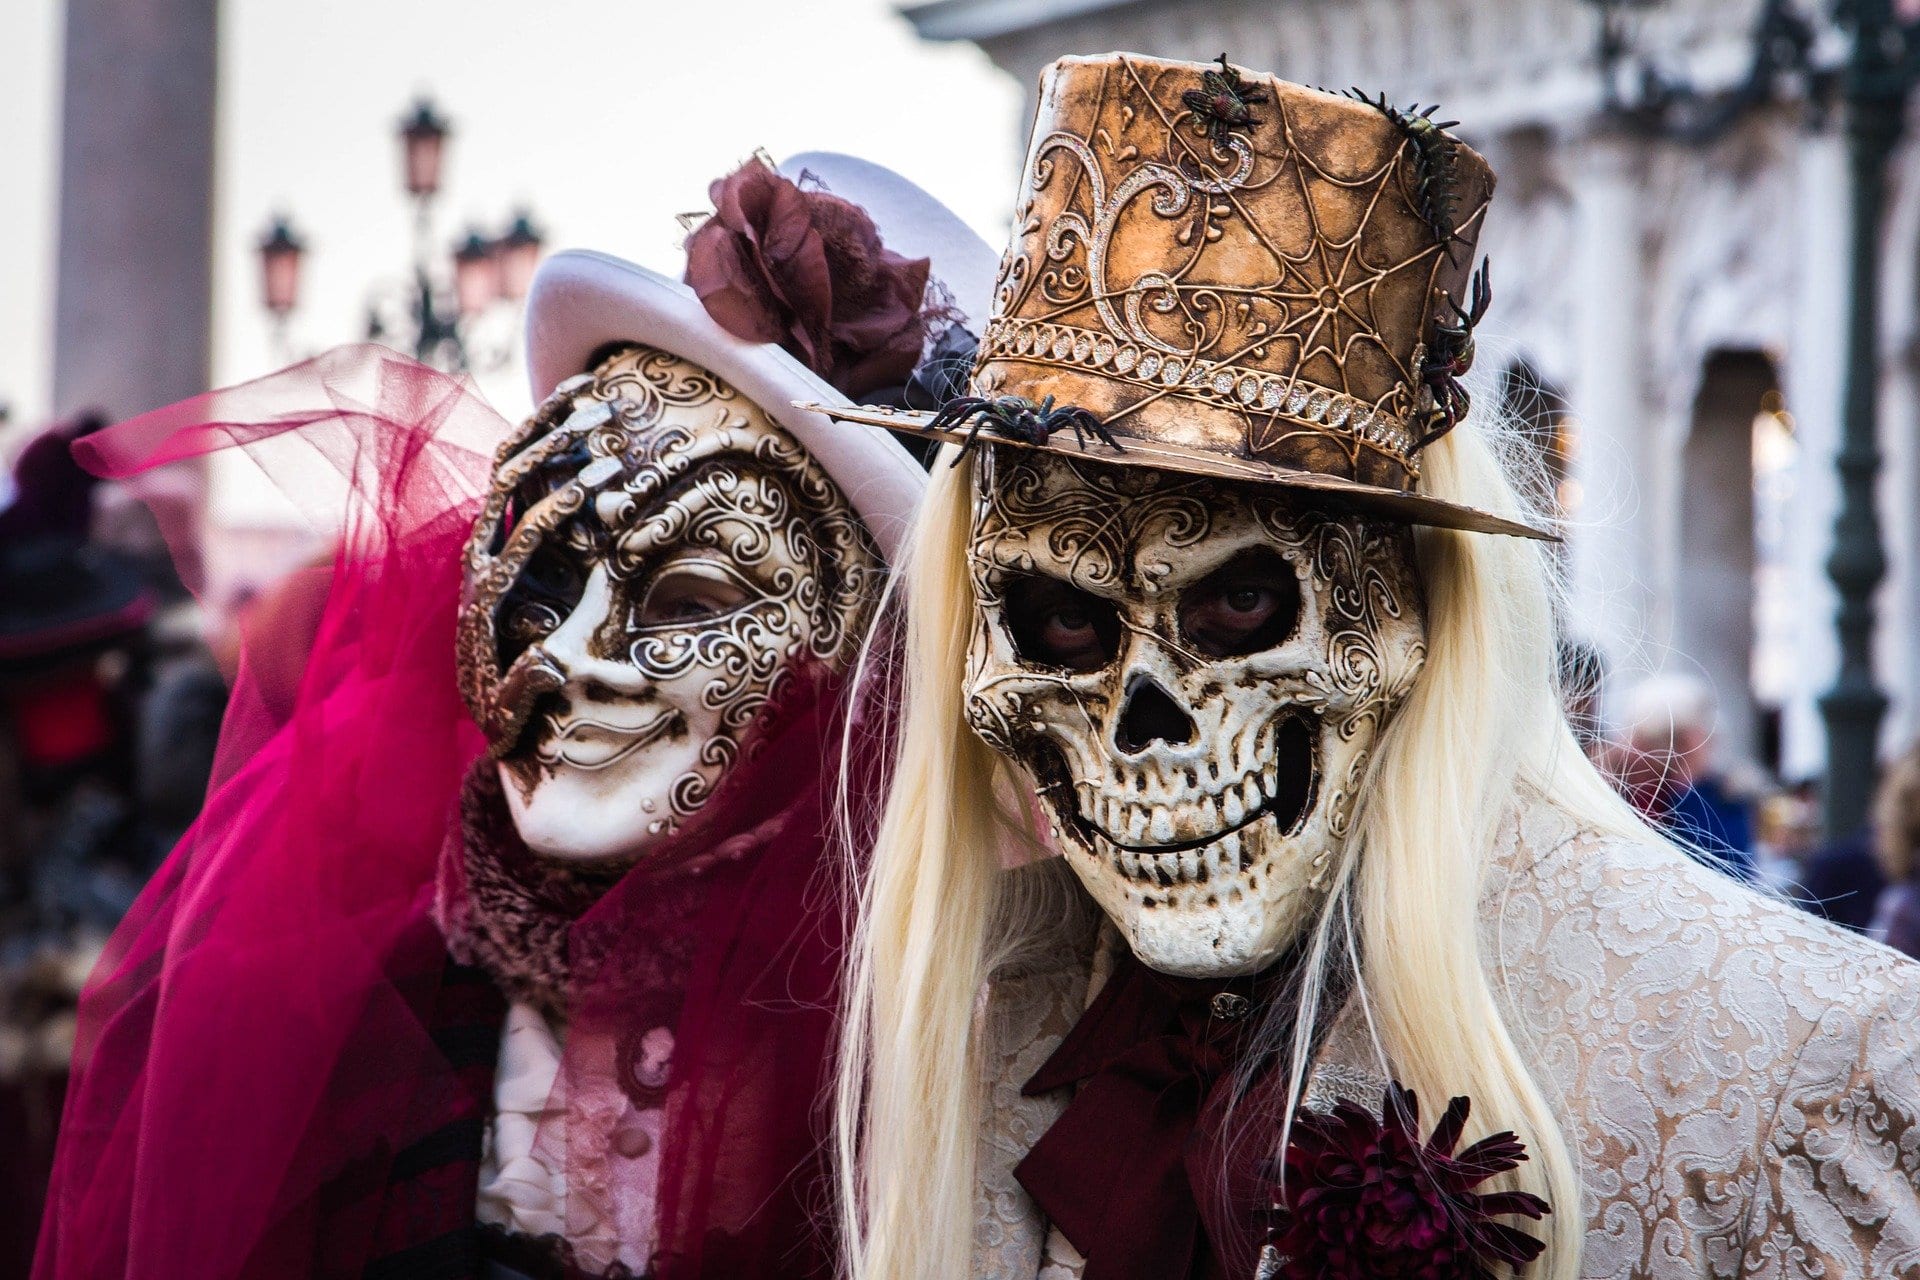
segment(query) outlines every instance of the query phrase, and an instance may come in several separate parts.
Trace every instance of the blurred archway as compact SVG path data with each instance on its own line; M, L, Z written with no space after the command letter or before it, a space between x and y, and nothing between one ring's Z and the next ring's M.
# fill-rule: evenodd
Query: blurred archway
M1773 642L1793 605L1777 598L1782 561L1775 526L1780 523L1781 483L1790 480L1792 432L1781 398L1777 368L1767 354L1752 350L1718 350L1709 355L1703 370L1681 459L1674 642L1684 662L1695 666L1712 685L1720 702L1716 753L1725 762L1743 761L1778 767L1778 706Z

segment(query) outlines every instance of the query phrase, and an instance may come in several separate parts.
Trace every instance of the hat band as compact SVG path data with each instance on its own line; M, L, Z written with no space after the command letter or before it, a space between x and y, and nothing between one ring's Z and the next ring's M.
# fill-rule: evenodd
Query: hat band
M1383 409L1343 393L1308 382L1222 362L1215 362L1117 342L1111 335L1045 321L1000 317L988 322L978 360L1004 358L1067 367L1224 407L1266 413L1313 430L1343 434L1389 457L1417 476L1417 469L1410 452L1414 437L1407 424Z

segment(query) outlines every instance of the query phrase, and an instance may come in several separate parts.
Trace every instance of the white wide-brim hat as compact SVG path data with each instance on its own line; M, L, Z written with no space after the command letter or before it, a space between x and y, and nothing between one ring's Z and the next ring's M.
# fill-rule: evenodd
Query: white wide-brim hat
M632 342L663 350L704 367L743 393L798 440L840 486L889 562L894 560L926 486L926 471L884 430L843 425L794 401L844 408L851 403L777 345L742 341L715 322L691 289L654 271L600 252L568 249L545 260L532 284L527 307L528 369L535 403L544 400L560 382L589 370L594 355L612 343ZM890 251L933 259L933 271L968 317L984 312L998 257L929 194L883 167L833 153L807 153L780 167L788 177L811 171L831 192L868 210Z

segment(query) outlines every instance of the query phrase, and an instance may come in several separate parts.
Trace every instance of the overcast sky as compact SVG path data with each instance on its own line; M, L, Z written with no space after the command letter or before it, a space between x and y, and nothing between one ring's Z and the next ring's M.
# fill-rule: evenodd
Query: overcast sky
M444 249L470 221L497 233L516 204L529 205L556 247L600 248L678 274L678 213L706 208L705 185L760 146L777 156L809 149L845 150L892 166L932 191L998 247L1017 174L1020 88L971 47L924 45L887 0L332 0L324 4L229 0L223 6L215 233L214 381L222 385L258 375L278 362L259 306L254 241L273 210L286 209L311 246L291 342L303 354L359 337L368 291L404 277L411 241L411 215L399 188L395 125L415 94L428 90L455 124L437 235ZM0 82L0 393L19 423L39 422L49 397L61 32L58 0L0 0L0 42L8 67ZM494 378L486 387L504 412L524 411L525 389Z

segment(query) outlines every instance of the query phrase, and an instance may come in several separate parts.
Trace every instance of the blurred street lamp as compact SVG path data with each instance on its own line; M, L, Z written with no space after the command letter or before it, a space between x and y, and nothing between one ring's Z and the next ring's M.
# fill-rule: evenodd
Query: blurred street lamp
M273 347L280 358L291 359L292 355L287 336L288 320L299 301L300 268L305 250L304 242L295 234L286 216L276 216L257 244L261 270L262 303L271 318Z
M401 138L403 143L404 183L409 195L428 200L439 191L446 139L451 131L451 123L439 114L430 99L423 97L417 100L412 111L401 123Z
M413 259L408 278L375 289L368 298L366 337L407 351L420 361L456 372L487 371L511 362L515 324L508 324L506 336L490 343L475 337L474 328L482 320L481 332L500 332L495 320L518 315L545 241L528 210L516 209L505 232L495 240L476 228L454 244L450 269L434 252L433 210L443 182L447 145L453 126L427 97L421 97L399 124L403 186L415 205ZM303 246L284 218L278 218L260 243L264 306L284 334L284 320L297 302L298 267Z
M1628 11L1656 9L1659 0L1590 0L1601 12L1599 56L1608 110L1632 129L1687 141L1709 140L1736 122L1749 109L1775 100L1782 79L1800 78L1816 104L1837 85L1844 108L1850 170L1849 310L1841 440L1835 462L1841 497L1827 569L1841 600L1834 618L1840 661L1834 685L1819 701L1828 739L1822 822L1829 840L1847 837L1865 826L1875 784L1879 730L1887 705L1873 671L1874 592L1888 570L1875 503L1878 472L1879 293L1887 166L1902 136L1908 102L1920 77L1920 0L1833 0L1828 32L1848 35L1844 57L1821 57L1821 28L1790 0L1764 0L1755 28L1752 67L1744 82L1728 93L1706 96L1634 52L1626 32ZM1631 100L1616 92L1616 70L1630 57L1639 69L1640 92Z
M517 303L524 300L530 287L545 239L534 224L529 213L523 209L517 211L510 227L498 243L500 271L500 294L507 301Z
M298 303L300 265L305 251L305 244L294 232L286 216L276 216L258 244L261 267L262 295L263 305L276 321L283 322Z
M1829 98L1834 67L1821 57L1819 30L1794 0L1762 0L1751 34L1752 49L1744 77L1731 86L1705 92L1688 80L1682 70L1663 62L1640 38L1644 28L1665 8L1665 0L1586 0L1601 16L1596 51L1605 111L1633 132L1702 144L1722 135L1755 108L1777 100L1783 88L1798 82L1816 104Z
M474 229L470 229L466 237L454 249L454 292L457 316L466 317L479 314L501 296L501 265L496 253L496 246Z

